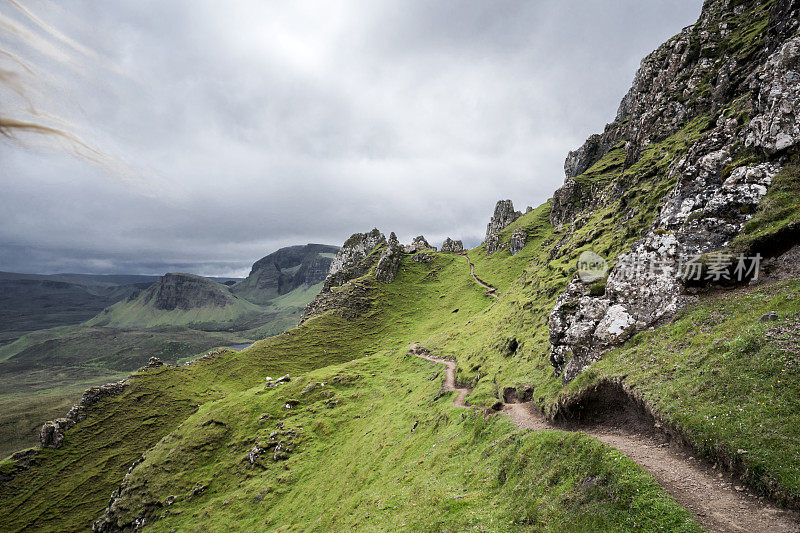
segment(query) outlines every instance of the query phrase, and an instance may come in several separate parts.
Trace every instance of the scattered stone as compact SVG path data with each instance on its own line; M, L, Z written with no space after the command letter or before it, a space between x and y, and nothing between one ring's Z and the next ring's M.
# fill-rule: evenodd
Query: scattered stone
M776 321L779 319L778 315L775 311L771 311L764 314L760 317L760 321L763 322L769 322Z
M284 383L291 382L290 377L288 374L274 380L269 380L269 377L265 385L265 388L272 388Z
M207 489L208 487L209 486L200 482L197 482L193 488L192 491L192 496L199 496L203 494Z

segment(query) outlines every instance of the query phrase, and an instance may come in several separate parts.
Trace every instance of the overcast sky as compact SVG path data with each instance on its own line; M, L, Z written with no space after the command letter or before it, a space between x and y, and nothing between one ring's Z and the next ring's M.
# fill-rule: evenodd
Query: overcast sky
M339 244L355 231L396 231L402 242L422 233L436 246L448 235L474 245L481 241L496 200L511 198L518 210L544 203L562 182L565 154L612 120L643 56L699 17L701 0L404 1L253 1L72 0L67 11L46 1L25 2L33 12L90 51L70 67L53 65L0 31L0 44L53 71L44 76L43 107L70 121L84 138L122 164L97 166L50 145L0 141L0 270L43 273L70 272L161 274L169 270L211 275L246 275L252 262L281 246L313 242ZM15 10L0 0L0 14L16 17Z

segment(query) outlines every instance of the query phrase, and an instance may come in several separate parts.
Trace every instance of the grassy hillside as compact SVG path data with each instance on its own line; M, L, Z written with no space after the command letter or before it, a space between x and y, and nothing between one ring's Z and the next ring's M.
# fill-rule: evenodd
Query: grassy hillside
M9 345L0 347L0 456L38 443L38 431L44 421L63 416L78 400L86 387L117 380L145 364L149 358L155 356L169 363L195 356L215 347L247 342L253 339L237 333L197 331L183 327L166 327L143 330L118 329L92 326L66 326L29 334Z
M495 403L504 387L531 387L535 403L552 414L564 400L606 379L624 380L704 454L739 469L751 486L786 502L796 502L800 491L794 458L799 454L796 363L797 281L707 295L700 303L658 330L639 335L563 389L548 360L547 317L556 297L574 273L574 261L581 250L592 249L611 257L623 250L650 219L623 220L615 207L593 212L576 232L557 231L549 223L549 203L518 219L500 238L522 227L529 238L521 253L469 251L479 276L500 289L496 302L470 278L466 258L437 252L427 264L404 258L393 284L378 283L371 273L336 289L341 307L239 353L226 352L181 368L162 368L135 375L125 392L96 406L91 417L68 432L63 449L38 451L29 470L7 461L2 468L11 479L0 484L0 498L10 529L79 530L97 519L130 465L144 455L114 508L120 524L144 514L157 531L179 526L191 530L228 523L301 529L311 524L334 529L419 528L460 530L480 524L493 530L530 526L547 530L603 529L692 530L697 528L649 476L618 453L582 435L554 433L523 434L501 418L484 419L454 409L447 398L437 398L442 370L403 356L409 343L421 342L436 354L457 359L459 379L475 387L467 401L480 406ZM694 122L678 136L649 148L630 184L641 213L650 213L671 182L660 172L693 135L703 134L703 122ZM288 446L288 456L272 462L267 452L259 467L244 459L257 442L266 447L279 441ZM288 385L262 392L263 379L288 373L297 378ZM762 326L757 319L768 310L778 311L780 322ZM174 508L162 502L174 496Z
M573 274L578 251L591 248L612 256L634 237L634 223L619 222L614 208L593 213L577 232L558 232L549 224L549 203L520 218L502 234L505 240L515 228L524 228L529 241L516 257L503 250L489 256L481 248L468 252L479 276L500 289L495 302L470 277L466 258L439 252L428 265L404 258L393 284L377 283L371 274L335 289L343 306L239 353L227 352L178 369L163 368L135 375L124 393L95 407L94 415L68 432L64 449L37 451L34 467L24 470L7 461L2 470L14 477L0 485L0 498L12 531L34 526L46 530L79 530L97 518L130 465L144 454L146 458L117 507L123 521L150 509L157 531L186 523L190 531L212 521L238 520L254 525L323 524L335 529L414 526L459 530L472 524L536 524L538 529L567 530L577 527L607 527L612 516L653 530L694 529L684 513L635 464L585 437L545 433L524 436L501 419L487 421L454 411L446 399L436 399L440 370L402 355L410 342L421 342L436 354L458 359L459 379L474 386L469 402L487 406L497 401L503 388L531 386L535 403L552 413L562 400L608 378L625 380L702 451L716 460L734 456L750 485L785 501L796 501L800 488L793 460L800 452L796 399L800 383L793 369L796 347L790 329L798 317L796 281L713 295L659 330L638 336L564 389L548 361L547 318L556 296ZM257 441L268 441L273 431L287 440L291 428L295 454L262 470L241 462ZM283 387L260 394L263 379L287 373L295 376L321 369ZM646 208L670 184L641 181L638 201ZM776 310L784 323L750 327L765 310ZM175 496L174 511L142 504ZM664 155L666 148L650 148L656 168ZM202 494L191 495L197 483L209 486ZM359 479L360 492L341 479ZM604 481L584 489L588 478ZM509 351L510 339L519 340L516 350ZM367 508L362 519L350 512ZM342 374L358 376L334 382ZM355 359L349 366L331 367Z
M177 369L161 368L134 376L127 391L97 407L95 416L69 431L64 449L38 451L38 466L20 472L0 487L0 493L11 529L34 525L46 529L78 530L97 517L126 470L142 453L167 462L167 475L151 482L185 499L198 482L210 485L191 511L176 515L207 522L207 506L230 508L233 517L249 511L253 525L263 521L304 523L319 518L338 528L346 524L370 527L368 519L350 518L346 511L330 514L329 502L335 501L345 510L372 500L377 525L426 523L432 511L455 510L443 523L457 528L476 520L520 521L562 530L572 524L608 524L623 504L639 509L630 520L658 524L663 528L693 528L686 516L645 473L619 455L585 437L537 434L518 438L510 424L455 412L447 399L435 400L441 370L403 356L407 343L446 328L460 327L489 310L493 303L469 277L465 259L448 254L438 254L429 266L405 259L396 282L384 286L367 277L338 289L351 305L352 316L329 313L284 334L260 342L242 353L227 353ZM309 432L296 458L273 466L282 472L278 476L242 468L241 461L260 434L267 436L284 417ZM360 495L340 477L338 490L302 513L290 506L283 510L265 503L278 496L309 495L334 482L329 477L343 469L371 479L372 488ZM359 358L352 366L330 368L274 391L259 393L265 375L294 374ZM498 489L526 493L531 488L527 501L503 498ZM440 477L430 477L430 470L412 466L435 458ZM489 496L501 506L485 515L479 514ZM582 489L589 476L604 480L596 488ZM332 383L333 389L306 387L310 381ZM285 409L286 400L299 400L302 409ZM64 482L57 484L45 483L56 471ZM368 472L386 470L388 483ZM488 456L476 471L469 461ZM417 418L421 422L411 437L405 438ZM116 430L113 437L104 431L112 420ZM339 444L348 440L361 451ZM525 465L539 465L540 470L528 470ZM452 436L444 448L440 442Z
M38 442L38 431L44 421L64 415L79 398L86 387L118 379L123 375L144 365L151 356L169 363L185 362L212 348L253 342L286 331L298 323L304 306L320 291L321 284L310 286L303 285L273 300L271 306L259 307L243 300L234 308L160 311L141 304L139 300L119 302L109 314L114 320L103 320L103 315L80 326L67 326L30 333L10 344L0 347L0 405L12 406L0 412L0 457ZM221 329L231 323L244 329L240 331L204 331L173 323L197 325L204 324L212 330ZM114 326L93 324L113 322Z

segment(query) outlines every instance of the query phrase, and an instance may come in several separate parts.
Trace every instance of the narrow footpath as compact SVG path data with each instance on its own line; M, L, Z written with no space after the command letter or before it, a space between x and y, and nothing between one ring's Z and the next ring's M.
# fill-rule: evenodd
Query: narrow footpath
M466 259L470 267L470 274L474 281L479 285L486 289L486 294L491 297L496 299L498 297L496 288L490 285L478 278L474 271L474 265L469 258L466 253L459 253L458 255Z
M671 445L660 442L653 437L634 428L621 427L615 424L595 424L582 426L578 429L599 440L612 446L646 469L680 504L693 513L698 523L713 532L780 533L785 532L800 533L800 514L793 511L782 510L761 498L757 497L729 476L713 469L705 462ZM532 402L522 403L505 403L499 413L508 417L517 426L524 429L570 431L547 421ZM446 376L443 386L444 391L456 391L455 406L469 409L464 400L471 390L456 385L456 362L428 355L415 344L408 353L435 363L447 365Z

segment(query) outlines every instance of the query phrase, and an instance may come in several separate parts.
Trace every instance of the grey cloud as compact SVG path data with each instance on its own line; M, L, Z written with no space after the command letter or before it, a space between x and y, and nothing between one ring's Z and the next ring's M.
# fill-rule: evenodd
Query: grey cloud
M542 204L563 181L563 157L613 117L642 57L698 16L701 0L528 2L524 1L471 2L441 1L241 2L125 0L100 3L84 0L71 3L69 11L44 1L34 6L38 14L101 56L91 83L70 77L63 109L97 143L137 169L145 183L127 183L63 154L0 143L0 270L51 272L69 270L158 274L175 267L205 274L245 273L251 262L280 246L308 242L341 243L351 233L377 227L407 240L421 232L434 240L450 235L477 244L497 199L511 197L519 208Z

